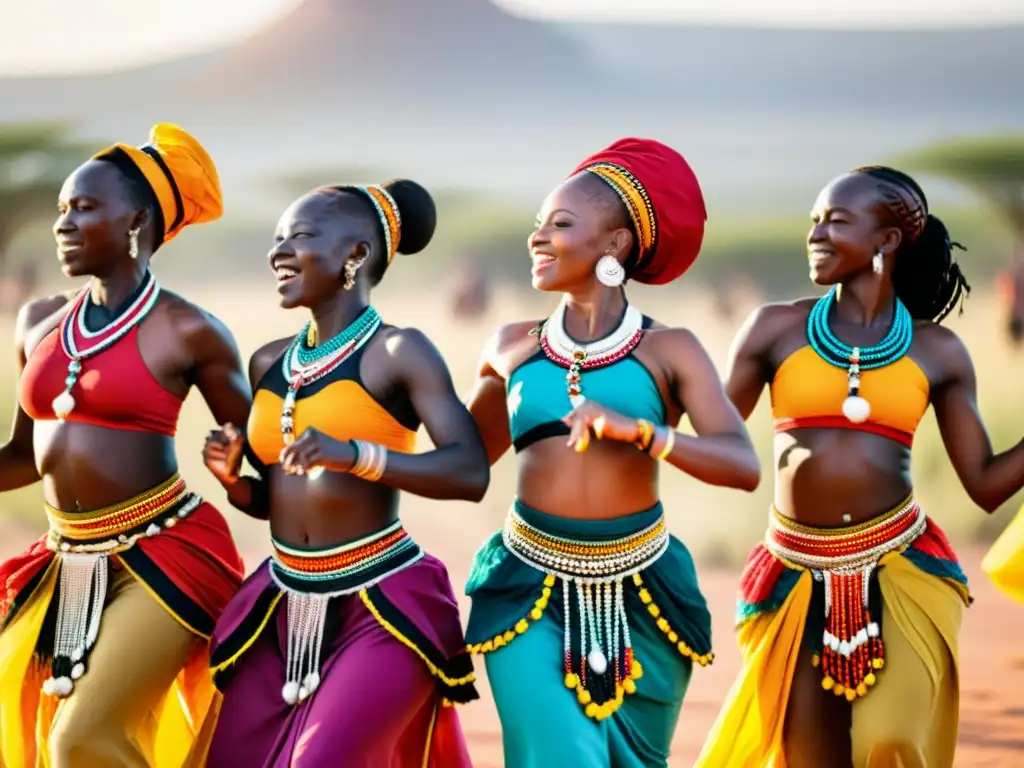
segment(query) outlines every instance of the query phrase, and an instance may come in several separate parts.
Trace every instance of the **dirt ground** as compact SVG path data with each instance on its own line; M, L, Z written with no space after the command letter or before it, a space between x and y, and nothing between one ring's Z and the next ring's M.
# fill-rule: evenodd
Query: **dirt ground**
M994 589L978 568L984 551L978 548L962 548L960 553L976 599L967 614L961 641L962 683L960 746L956 763L957 768L1010 768L1024 764L1024 608L1009 601ZM670 765L679 768L691 765L737 671L738 657L730 627L738 570L706 567L700 570L701 584L715 615L716 661L711 667L695 672L676 735ZM429 509L412 508L405 513L407 527L420 542L447 564L459 594L476 547L489 531L489 525L479 518L431 504ZM489 693L482 664L478 664L483 699L459 710L477 768L499 768L503 765L499 724ZM250 569L266 555L266 532L262 525L231 519ZM0 557L6 557L29 542L34 532L5 521L0 513ZM468 601L460 595L463 611L468 611Z

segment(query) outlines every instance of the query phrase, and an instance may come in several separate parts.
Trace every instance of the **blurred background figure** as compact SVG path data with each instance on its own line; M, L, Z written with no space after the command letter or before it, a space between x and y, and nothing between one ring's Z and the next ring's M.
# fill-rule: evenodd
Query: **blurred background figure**
M1024 342L1024 247L1009 264L998 273L996 278L997 292L1000 308L1002 322L1012 344L1018 347Z
M436 198L439 225L426 253L409 259L374 295L376 308L394 324L418 327L437 344L462 395L469 393L484 343L494 328L515 319L543 319L558 299L530 290L527 243L541 201L575 162L622 136L655 137L682 152L701 181L709 215L701 256L685 280L660 292L638 285L629 298L664 323L693 330L721 372L742 319L757 305L805 294L809 267L803 257L812 195L844 169L876 163L901 168L918 180L950 229L969 250L956 255L974 288L963 313L945 321L964 342L976 367L979 409L996 446L1010 445L1024 433L1024 339L1010 345L1013 316L1020 317L1024 201L1024 4L1017 0L835 0L812 11L800 0L409 0L103 0L85 12L71 0L5 3L0 54L0 341L0 355L13 353L14 308L27 297L65 289L50 234L60 183L83 157L165 119L190 127L217 159L226 211L222 221L182 233L158 258L162 286L184 293L229 325L246 359L267 339L295 335L302 323L275 305L275 281L265 262L280 211L300 193L326 182L360 184L401 175L418 179ZM984 555L1024 502L1021 493L987 518L966 496L945 454L935 417L927 415L915 435L912 474L924 510L942 526L960 557L977 601L963 617L960 768L1024 765L1024 669L1008 662L1024 633L1024 609L997 591L980 566ZM696 558L716 637L716 660L688 694L668 765L691 766L740 664L732 637L733 600L742 557L763 534L772 483L748 495L712 488L673 471L659 480L670 527ZM464 583L475 548L503 519L514 488L514 460L505 457L493 467L490 491L480 505L403 498L401 515L412 536L447 565L453 583ZM220 505L224 491L203 469L200 450L212 423L199 397L187 399L177 434L182 473L196 480L195 489ZM43 523L38 487L0 499L0 559L23 548ZM502 765L497 719L480 665L482 700L460 712L477 768ZM232 530L251 566L269 553L264 526L229 513ZM767 397L746 422L765 467L771 444L771 413ZM13 414L15 376L11 365L0 369L0 419Z
M454 319L464 322L476 320L485 315L491 305L491 284L486 273L477 262L471 259L465 259L455 267L450 275L447 293L450 314Z

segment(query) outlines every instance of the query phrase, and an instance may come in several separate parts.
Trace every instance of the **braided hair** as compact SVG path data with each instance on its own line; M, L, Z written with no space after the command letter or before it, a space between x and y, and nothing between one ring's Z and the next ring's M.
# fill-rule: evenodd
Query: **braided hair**
M953 248L966 249L960 244L952 241L946 227L941 220L929 213L927 199L921 187L908 175L895 169L883 166L866 166L855 169L854 173L867 175L878 181L883 206L904 235L897 251L893 275L894 292L915 319L931 320L939 324L949 315L959 302L962 314L964 300L971 289L953 255Z

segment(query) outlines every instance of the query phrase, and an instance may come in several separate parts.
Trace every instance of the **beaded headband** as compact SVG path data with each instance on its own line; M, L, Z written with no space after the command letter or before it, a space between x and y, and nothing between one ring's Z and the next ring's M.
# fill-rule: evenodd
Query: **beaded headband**
M384 234L388 263L390 263L398 248L401 236L401 217L397 203L387 190L378 185L354 186L354 188L367 196L374 206L381 221Z
M639 239L638 250L640 262L648 254L655 244L657 236L657 226L654 206L644 186L631 172L619 165L607 162L600 162L586 167L584 170L593 173L609 185L618 195L625 205Z

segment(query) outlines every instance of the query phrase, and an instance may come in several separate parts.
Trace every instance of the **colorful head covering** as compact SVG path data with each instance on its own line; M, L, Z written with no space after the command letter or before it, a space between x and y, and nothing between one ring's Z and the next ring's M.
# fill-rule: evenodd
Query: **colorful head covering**
M372 203L381 221L384 237L388 264L392 260L399 247L401 239L401 217L398 205L394 198L383 186L377 185L343 187L343 189L352 189L365 195Z
M173 239L185 226L217 220L223 213L222 198L218 173L213 161L198 141L180 127L161 122L152 128L147 143L139 148L117 143L97 154L94 158L113 162L126 174L152 193L157 217L156 226L157 240L156 247Z
M696 176L686 161L678 152L657 141L637 138L622 138L581 163L572 174L590 171L612 187L625 204L638 239L638 260L630 271L629 278L645 284L665 284L681 276L696 260L702 244L707 216L702 192Z

